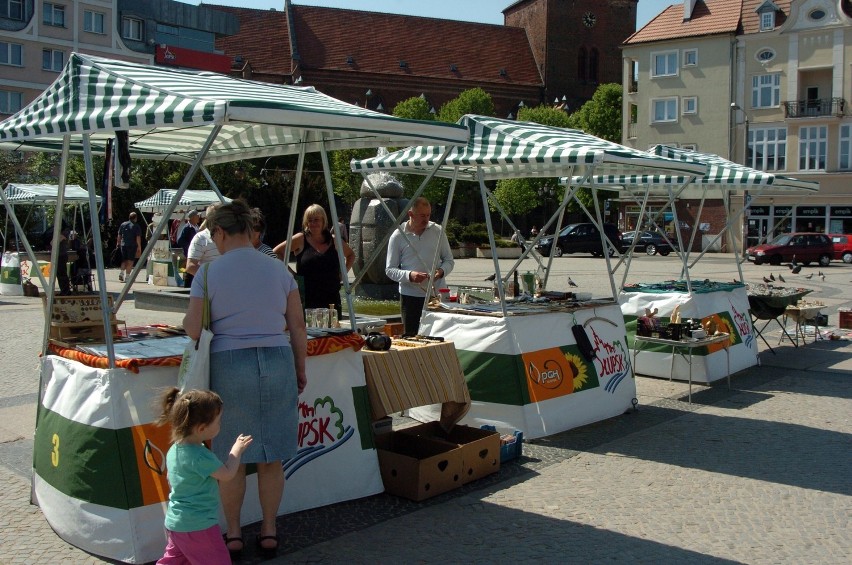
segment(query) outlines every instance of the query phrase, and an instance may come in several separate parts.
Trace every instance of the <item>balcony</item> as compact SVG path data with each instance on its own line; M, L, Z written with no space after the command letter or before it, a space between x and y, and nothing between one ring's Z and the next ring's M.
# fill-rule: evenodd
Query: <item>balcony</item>
M627 136L628 139L635 139L637 136L637 130L638 124L636 123L628 123Z
M628 93L638 93L639 88L638 81L631 79L628 84Z
M791 101L783 103L786 118L835 117L843 117L845 109L845 100L841 98L833 98L829 99L822 99Z

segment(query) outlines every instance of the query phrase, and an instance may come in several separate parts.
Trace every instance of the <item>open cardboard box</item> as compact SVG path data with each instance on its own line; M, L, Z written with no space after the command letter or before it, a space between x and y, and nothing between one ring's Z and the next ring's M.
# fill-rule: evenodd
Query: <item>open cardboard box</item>
M455 425L449 432L445 432L438 422L429 422L401 429L399 433L448 443L458 447L461 451L462 462L463 466L462 485L499 471L501 462L500 445L500 434L495 431L476 428L464 425Z
M376 435L374 439L377 450L381 473L386 492L416 501L420 501L457 488L462 485L462 456L459 447L449 443L399 432L390 432Z

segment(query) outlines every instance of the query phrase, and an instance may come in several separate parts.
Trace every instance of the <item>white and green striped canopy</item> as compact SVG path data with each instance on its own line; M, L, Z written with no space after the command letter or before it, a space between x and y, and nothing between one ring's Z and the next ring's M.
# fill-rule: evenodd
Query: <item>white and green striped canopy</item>
M6 197L10 204L54 204L58 197L59 185L51 184L13 184L11 183L6 186L5 191ZM85 189L78 185L65 185L64 200L65 204L85 203L89 203L89 192ZM96 201L100 203L100 197L96 195Z
M581 131L554 127L540 124L473 115L466 115L458 122L468 130L467 144L454 148L436 174L443 177L457 177L462 180L486 180L521 177L556 177L565 175L574 167L594 167L598 171L608 174L633 174L641 172L668 172L676 175L705 174L707 165L661 157L604 140ZM350 167L356 172L389 171L427 175L437 164L447 147L440 146L411 147L383 156L352 162Z
M188 161L196 157L215 125L223 128L203 161L207 164L266 156L298 153L305 144L307 152L317 151L323 142L326 150L436 143L454 145L467 141L467 130L456 125L401 119L349 104L318 92L313 87L297 87L250 81L219 74L145 65L73 53L58 79L30 104L0 124L0 148L10 150L60 150L64 135L71 135L72 152L81 152L81 134L91 134L92 149L100 151L116 130L129 131L131 157Z
M662 145L656 145L649 150L650 154L687 162L702 163L708 165L707 173L694 179L693 184L701 186L716 187L723 190L747 189L757 187L788 190L819 191L819 183L800 180L754 169L725 159L713 154L703 153ZM664 190L683 186L689 179L683 176L663 175L595 175L584 184L611 187L636 187L654 190ZM579 183L583 179L579 177L573 177L571 183Z
M203 209L210 205L222 202L216 193L211 190L185 190L173 212L184 212L190 210L198 210ZM134 206L142 212L161 212L167 209L173 200L178 189L164 189L159 190L152 196L144 200L134 203ZM230 198L225 197L225 203L231 202Z

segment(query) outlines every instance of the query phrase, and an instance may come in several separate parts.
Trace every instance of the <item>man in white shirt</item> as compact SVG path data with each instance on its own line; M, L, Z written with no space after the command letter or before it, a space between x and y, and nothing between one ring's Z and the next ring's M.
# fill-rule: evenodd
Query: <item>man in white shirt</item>
M405 335L416 335L419 330L420 316L427 296L437 295L437 290L445 286L445 278L454 268L454 260L446 235L439 224L430 221L431 205L427 199L418 196L408 213L409 220L400 226L405 235L398 230L394 231L389 241L386 262L386 273L389 278L399 283L402 319ZM434 276L434 290L429 288L429 281L433 260L437 251L438 256Z
M184 284L184 288L190 288L195 274L201 265L212 261L220 255L218 249L213 241L209 230L206 226L206 220L200 227L202 228L192 239L187 252L187 264L185 269ZM215 209L216 205L210 205L205 212L208 217Z

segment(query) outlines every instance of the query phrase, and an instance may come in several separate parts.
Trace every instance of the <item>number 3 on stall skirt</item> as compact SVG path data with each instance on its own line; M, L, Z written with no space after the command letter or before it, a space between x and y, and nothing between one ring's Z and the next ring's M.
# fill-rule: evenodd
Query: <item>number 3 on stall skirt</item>
M54 467L58 467L59 461L59 448L60 440L58 434L53 434L52 441L53 449L51 453L51 462Z

